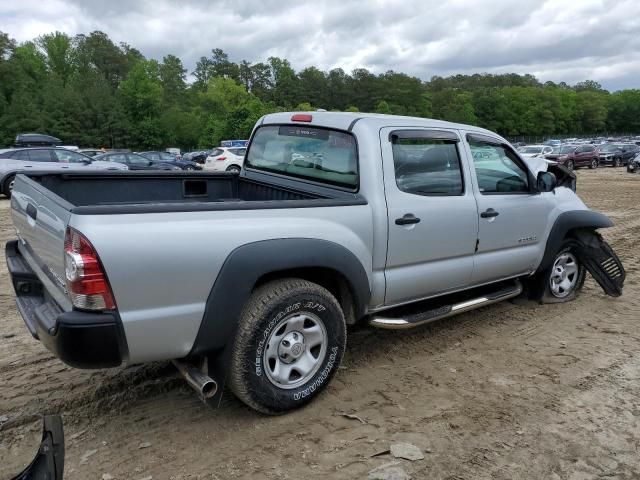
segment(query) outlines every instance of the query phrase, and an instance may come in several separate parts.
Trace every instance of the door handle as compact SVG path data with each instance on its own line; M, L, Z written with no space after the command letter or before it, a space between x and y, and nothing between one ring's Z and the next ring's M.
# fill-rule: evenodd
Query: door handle
M491 208L490 208L480 214L481 217L484 218L488 218L497 217L499 214L500 213Z
M33 204L29 203L28 203L26 208L26 212L28 216L32 218L34 220L36 220L37 216L37 209Z
M415 217L414 215L409 213L410 214L406 214L402 217L395 220L395 224L398 225L405 225L416 224L420 222L420 218Z

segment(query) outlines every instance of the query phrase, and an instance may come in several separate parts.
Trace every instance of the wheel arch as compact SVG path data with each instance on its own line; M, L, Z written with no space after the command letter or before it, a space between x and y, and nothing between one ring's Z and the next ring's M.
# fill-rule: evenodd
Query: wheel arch
M365 315L371 292L368 276L362 264L354 254L345 247L334 242L324 240L303 238L287 238L259 241L244 245L235 249L226 259L216 279L208 297L202 321L191 351L189 355L199 355L218 350L224 347L234 334L240 314L246 302L256 287L274 279L290 277L302 278L319 284L335 295L343 308L348 323L352 323Z
M557 217L547 239L544 253L541 262L536 271L536 273L542 272L550 266L553 261L555 255L566 238L571 235L572 230L585 228L594 230L602 228L608 228L613 226L613 222L606 216L598 212L587 210L576 210L564 212Z

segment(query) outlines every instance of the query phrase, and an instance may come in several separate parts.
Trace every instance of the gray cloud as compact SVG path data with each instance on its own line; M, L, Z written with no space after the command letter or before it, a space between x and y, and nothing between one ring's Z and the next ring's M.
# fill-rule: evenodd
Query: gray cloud
M449 0L382 0L378 1L340 0L315 1L309 0L223 0L215 1L143 0L132 2L125 0L49 0L0 3L0 28L21 42L58 29L72 35L98 30L104 31L116 42L124 41L141 50L146 56L159 59L167 53L177 54L191 71L200 56L208 56L212 48L223 48L233 60L264 61L270 56L286 57L297 70L312 65L326 70L337 66L347 71L363 66L377 73L394 70L428 79L434 75L483 72L494 73L512 72L534 74L542 80L574 82L590 78L610 89L637 87L640 70L640 3L635 0L585 0L570 3L560 0Z

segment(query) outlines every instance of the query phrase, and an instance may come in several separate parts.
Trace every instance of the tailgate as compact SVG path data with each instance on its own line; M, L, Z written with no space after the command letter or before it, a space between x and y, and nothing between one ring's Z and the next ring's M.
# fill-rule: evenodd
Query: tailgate
M11 203L13 221L19 240L19 249L24 258L59 305L66 309L71 307L66 292L64 262L64 243L66 228L71 215L69 209L71 205L29 178L22 175L18 175L12 192Z

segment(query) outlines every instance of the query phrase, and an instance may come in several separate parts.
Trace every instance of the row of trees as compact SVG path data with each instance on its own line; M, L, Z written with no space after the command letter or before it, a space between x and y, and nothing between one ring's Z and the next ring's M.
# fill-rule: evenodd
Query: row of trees
M211 148L224 138L246 138L256 120L264 114L275 111L316 109L362 111L436 118L482 126L508 136L529 135L596 134L607 132L640 132L640 90L627 90L610 93L593 80L571 85L549 82L543 84L531 75L458 75L446 78L434 77L429 81L392 71L377 75L363 68L348 73L338 68L326 72L312 66L296 72L286 59L271 57L264 63L232 62L224 51L215 48L208 57L201 57L190 76L179 57L169 54L160 61L145 58L136 48L124 43L116 44L104 33L98 31L73 37L59 32L43 35L32 41L19 44L0 31L0 145L10 145L18 132L39 131L59 137L66 143L87 146L158 148L170 146Z

